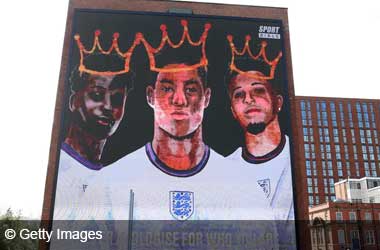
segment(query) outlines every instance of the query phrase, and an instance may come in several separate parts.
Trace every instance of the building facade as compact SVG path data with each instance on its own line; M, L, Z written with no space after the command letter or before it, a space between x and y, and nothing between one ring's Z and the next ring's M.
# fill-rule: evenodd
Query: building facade
M344 250L348 249L352 250L359 249L365 249L372 250L379 249L380 231L380 203L353 203L345 201L338 201L334 202L328 201L326 203L314 206L309 208L309 218L311 223L310 227L311 243L311 250Z
M335 183L335 187L336 197L338 201L347 201L353 203L380 203L380 177L364 177L360 179L346 179L339 182Z
M309 238L314 249L354 249L361 243L364 247L365 234L356 234L357 228L344 231L348 234L353 231L352 235L345 235L345 244L339 244L338 232L342 238L342 232L330 227L328 234L322 236L316 233L327 225L331 226L331 220L335 220L335 210L341 205L341 210L347 211L353 206L357 214L363 212L361 206L376 206L376 204L368 204L345 202L335 202L339 196L334 184L347 179L359 179L365 177L380 177L380 131L380 100L339 98L296 96L293 104L295 105L297 126L293 129L294 137L294 153L295 179L297 183L297 202L298 218L308 218L308 223L300 223L299 230L299 235L305 235L302 240ZM302 248L309 249L309 243L305 244ZM371 231L367 242L371 243ZM305 224L312 225L310 231ZM372 244L368 244L369 249L378 249L372 248ZM343 219L350 218L348 213ZM309 232L311 237L306 237ZM374 219L379 220L378 215Z
M348 179L335 183L336 200L313 206L309 208L310 232L312 249L329 249L333 250L338 249L379 249L380 235L380 177L364 177L359 179Z
M336 199L335 183L348 178L380 177L380 134L380 100L337 98L315 97L297 96L295 101L299 126L295 129L299 139L296 154L295 165L304 190L302 194L306 204L297 204L297 206L315 206Z

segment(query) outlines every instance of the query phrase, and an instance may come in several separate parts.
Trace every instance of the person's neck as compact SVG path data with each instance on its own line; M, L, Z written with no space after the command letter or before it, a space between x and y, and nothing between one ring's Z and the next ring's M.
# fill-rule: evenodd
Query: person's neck
M106 140L107 139L101 139L95 138L76 124L71 124L64 142L72 148L80 155L89 161L93 163L100 163L101 156Z
M155 153L162 162L169 167L175 170L187 170L191 169L197 165L202 159L204 155L205 147L202 136L202 128L200 125L192 135L192 136L185 138L181 139L171 136L165 131L160 128L156 124L155 128L154 135L152 143L152 147Z
M263 132L256 135L250 133L246 131L245 134L245 143L247 151L252 155L258 157L266 155L274 150L280 145L282 135L277 116L273 121L268 124Z

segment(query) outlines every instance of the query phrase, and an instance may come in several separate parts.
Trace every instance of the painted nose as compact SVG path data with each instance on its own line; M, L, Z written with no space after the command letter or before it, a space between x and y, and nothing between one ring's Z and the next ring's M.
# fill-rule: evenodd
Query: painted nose
M107 110L111 111L112 109L111 96L108 92L105 96L104 100L104 104L103 108L106 110Z
M173 104L177 106L186 106L187 104L187 102L185 94L183 90L181 89L176 89L173 95Z
M248 104L250 104L254 102L255 102L255 101L254 97L249 94L247 94L244 99L244 102Z

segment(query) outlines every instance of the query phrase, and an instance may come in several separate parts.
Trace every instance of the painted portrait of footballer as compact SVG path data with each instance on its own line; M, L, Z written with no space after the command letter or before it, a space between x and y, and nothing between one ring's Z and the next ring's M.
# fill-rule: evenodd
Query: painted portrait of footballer
M83 58L82 62L93 69L91 71L77 65L73 67L68 80L68 84L70 87L69 99L67 103L68 107L67 131L61 144L58 172L55 197L55 208L54 219L76 219L75 215L79 210L78 203L83 193L87 191L88 186L93 187L92 183L97 174L104 166L101 161L102 153L107 139L113 135L118 128L123 117L128 93L131 88L133 79L131 73L126 71L118 74L110 74L106 72L123 62L123 58L117 55L110 55L106 57L100 53L95 53ZM85 201L89 203L91 199Z
M281 51L270 61L267 57L267 42L262 40L258 54L253 54L250 47L251 35L246 35L244 46L241 50L237 49L232 35L227 35L231 50L231 59L228 73L226 77L226 85L230 99L231 113L241 128L244 136L244 140L241 146L227 158L241 168L252 168L252 177L263 190L271 206L274 210L275 218L283 220L294 219L293 196L292 188L287 188L292 184L289 138L280 127L279 114L283 107L284 99L281 89L281 80L276 78L276 69L282 57Z

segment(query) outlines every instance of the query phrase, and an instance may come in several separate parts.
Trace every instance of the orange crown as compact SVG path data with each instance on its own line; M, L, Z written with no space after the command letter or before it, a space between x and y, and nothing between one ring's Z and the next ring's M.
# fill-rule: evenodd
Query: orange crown
M158 47L154 48L149 44L141 33L138 33L137 36L145 46L149 58L150 64L150 70L157 72L175 72L187 70L191 70L195 69L199 67L205 67L209 64L206 55L206 41L209 29L211 28L211 24L207 22L204 26L204 30L203 33L198 41L193 41L189 35L188 24L187 20L181 20L181 24L184 30L180 41L176 44L169 38L167 30L167 26L164 24L161 25L160 28L162 32L162 38L160 43ZM167 43L171 48L176 49L182 46L185 41L185 38L191 46L201 46L201 50L202 54L199 63L192 65L185 65L181 67L171 68L157 68L156 65L155 54L159 53Z
M104 50L101 45L99 41L99 37L101 33L101 30L96 30L94 34L94 40L92 48L88 50L85 48L80 39L80 35L78 34L75 35L74 38L76 41L79 49L80 55L80 60L79 71L88 73L93 74L112 75L116 75L125 73L129 72L129 65L132 54L135 48L141 41L136 37L131 47L125 52L120 51L118 40L119 36L119 33L113 33L113 39L112 44L108 50ZM124 64L124 69L117 71L98 71L91 69L85 68L84 61L85 55L89 55L94 53L97 51L104 55L109 55L114 51L120 56L124 59L125 63Z
M232 59L231 57L230 69L239 73L240 74L244 74L250 76L250 77L262 80L269 80L274 78L275 70L277 65L279 61L282 56L282 52L280 51L277 56L276 58L271 61L268 60L266 53L266 49L267 43L266 41L262 41L261 44L261 48L258 54L254 56L249 46L249 41L251 40L251 36L248 34L245 38L245 44L243 49L239 52L236 48L233 42L233 36L228 34L227 39L229 42L231 49ZM253 59L254 61L258 61L261 56L264 61L264 62L270 66L270 72L268 76L259 76L256 74L252 74L249 72L238 69L235 64L235 55L240 56L245 55L243 54L248 53L249 57Z

